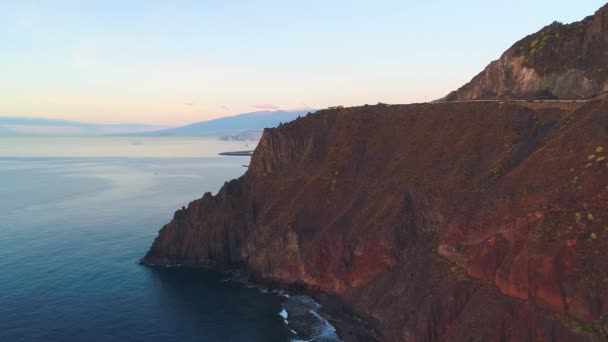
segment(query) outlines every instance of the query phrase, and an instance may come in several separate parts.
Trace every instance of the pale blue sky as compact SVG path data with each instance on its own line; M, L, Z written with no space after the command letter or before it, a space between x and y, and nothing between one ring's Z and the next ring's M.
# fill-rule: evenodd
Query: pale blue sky
M152 1L84 1L54 1L0 0L0 115L35 116L102 122L138 122L175 125L254 110L259 107L291 109L307 106L321 108L333 105L356 105L381 102L396 103L416 102L438 98L466 82L516 41L554 21L573 22L593 13L605 2L591 0L569 1L371 1Z

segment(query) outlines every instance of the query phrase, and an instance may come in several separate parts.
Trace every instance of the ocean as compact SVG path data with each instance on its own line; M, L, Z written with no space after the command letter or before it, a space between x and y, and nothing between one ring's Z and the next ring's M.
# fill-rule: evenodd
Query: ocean
M120 137L72 138L0 138L0 341L289 341L297 338L286 324L285 297L227 282L224 275L199 269L149 268L136 263L144 255L161 227L171 219L174 211L209 191L215 193L223 183L244 173L250 157L222 157L217 152L253 149L252 144L200 138L138 138ZM336 340L335 331L330 325L322 330L329 340Z

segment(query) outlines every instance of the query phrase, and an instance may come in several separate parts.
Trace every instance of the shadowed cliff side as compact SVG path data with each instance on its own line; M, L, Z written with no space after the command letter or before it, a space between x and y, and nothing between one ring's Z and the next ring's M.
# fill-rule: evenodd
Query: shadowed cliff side
M608 166L608 102L601 98L584 104L518 103L444 103L432 105L377 106L324 110L274 129L267 129L254 153L246 175L225 184L215 197L209 194L176 212L173 220L163 228L142 262L157 265L180 265L245 269L254 279L314 289L337 295L348 309L367 320L386 341L539 340L566 341L598 341L608 333L605 315L608 310ZM344 335L345 340L356 340L362 337Z
M606 61L608 54L608 4L594 14L581 21L566 25L556 22L529 36L516 43L497 60L493 62L467 84L446 96L445 101L460 101L490 99L587 99L608 91L608 68Z

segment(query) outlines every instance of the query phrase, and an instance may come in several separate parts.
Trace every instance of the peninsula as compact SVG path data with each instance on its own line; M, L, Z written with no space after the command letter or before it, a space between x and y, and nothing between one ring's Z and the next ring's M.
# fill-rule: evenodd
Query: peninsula
M608 337L608 97L603 94L608 88L608 4L593 15L572 25L554 23L518 42L468 84L446 96L441 103L426 104L364 106L323 110L264 132L244 176L226 183L216 195L207 194L175 213L172 221L162 228L142 262L151 265L178 265L241 270L253 281L326 294L330 314L345 341L599 341Z

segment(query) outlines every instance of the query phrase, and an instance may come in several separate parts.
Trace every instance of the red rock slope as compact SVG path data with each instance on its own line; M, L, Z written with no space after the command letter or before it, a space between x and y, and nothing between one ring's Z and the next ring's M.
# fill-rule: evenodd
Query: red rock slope
M225 184L216 196L209 194L176 212L173 220L162 229L143 261L149 264L202 266L246 269L257 279L312 288L338 295L345 308L366 320L377 332L366 337L350 335L346 324L339 325L346 340L427 341L589 341L605 339L608 333L608 131L608 99L598 99L583 104L519 103L450 103L398 106L374 106L320 111L280 127L266 130L244 177Z

